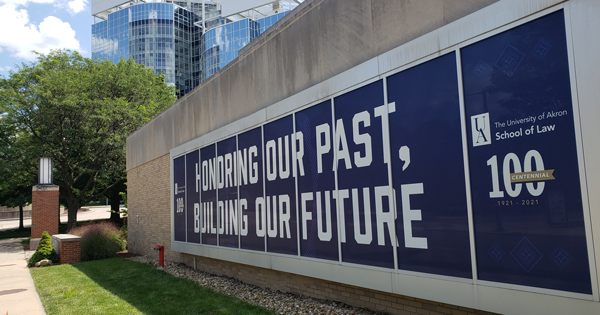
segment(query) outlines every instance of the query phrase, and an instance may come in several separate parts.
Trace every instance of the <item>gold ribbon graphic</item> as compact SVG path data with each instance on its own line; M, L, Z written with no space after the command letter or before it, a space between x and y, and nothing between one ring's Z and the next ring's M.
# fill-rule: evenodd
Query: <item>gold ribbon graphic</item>
M514 173L510 173L510 177L511 183L531 182L538 181L554 180L555 179L553 175L554 169L546 170L526 172Z

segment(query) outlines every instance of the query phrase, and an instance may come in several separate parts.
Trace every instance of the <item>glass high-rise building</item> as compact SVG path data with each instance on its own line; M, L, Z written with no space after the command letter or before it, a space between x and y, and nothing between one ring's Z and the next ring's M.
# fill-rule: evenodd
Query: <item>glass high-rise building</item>
M92 0L92 13L96 20L92 27L92 58L109 59L115 63L122 59L133 58L136 63L143 64L159 73L164 74L166 83L175 86L178 98L183 96L237 57L239 50L284 16L302 1L229 0L211 1L205 0L183 1L161 0L154 1Z

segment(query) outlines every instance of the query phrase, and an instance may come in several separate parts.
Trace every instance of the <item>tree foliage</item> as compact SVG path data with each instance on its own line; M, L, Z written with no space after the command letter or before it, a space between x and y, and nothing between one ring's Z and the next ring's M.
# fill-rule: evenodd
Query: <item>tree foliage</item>
M155 75L153 71L135 63L132 59L122 60L117 64L85 58L76 52L66 51L54 51L47 55L39 54L36 62L22 65L7 78L0 79L0 104L4 113L0 123L8 132L12 131L15 144L13 154L21 155L18 163L37 166L37 157L48 156L54 159L54 183L60 187L60 199L68 207L68 229L74 226L78 209L89 202L102 196L125 181L125 143L126 137L176 100L174 89L164 84L164 76Z
M31 187L35 184L35 178L36 172L34 166L29 163L15 163L15 161L22 161L20 153L22 151L21 142L17 141L22 136L15 127L8 124L3 123L5 116L1 114L0 119L0 180L0 206L11 207L19 207L19 229L23 229L23 207L31 203L32 193ZM0 113L4 111L0 109Z

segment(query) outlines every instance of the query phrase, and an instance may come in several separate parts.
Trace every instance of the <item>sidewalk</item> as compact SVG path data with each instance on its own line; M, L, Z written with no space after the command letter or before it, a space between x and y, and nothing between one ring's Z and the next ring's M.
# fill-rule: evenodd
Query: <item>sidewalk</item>
M104 219L110 218L110 206L91 206L85 208L89 210L87 210L78 212L77 219L78 222L93 220ZM0 230L8 230L17 229L19 226L19 219L12 219L10 220L0 220ZM60 219L62 223L66 223L68 217L66 213L61 212ZM31 227L31 218L27 218L29 219L24 219L24 227ZM0 315L5 315L5 313L3 314Z
M3 315L45 315L46 313L36 290L30 273L25 260L27 254L22 248L21 243L22 238L17 238L13 239L4 239L0 240L0 314ZM27 252L30 256L33 252Z

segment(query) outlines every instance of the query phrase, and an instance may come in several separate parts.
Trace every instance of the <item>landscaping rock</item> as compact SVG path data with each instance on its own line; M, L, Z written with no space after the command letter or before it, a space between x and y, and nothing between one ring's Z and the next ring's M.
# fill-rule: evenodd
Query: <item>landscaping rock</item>
M43 260L42 260L34 264L36 265L33 266L38 267L51 266L53 264L51 260L45 259Z
M166 262L164 271L176 277L188 279L193 281L204 287L210 288L214 291L239 298L251 304L257 305L274 311L279 314L326 314L363 315L388 314L350 306L340 302L321 300L297 294L274 291L268 288L263 288L242 282L233 278L215 275L194 269L183 264L177 264ZM146 256L136 256L129 258L131 260L150 264L154 266L158 266L157 260Z

